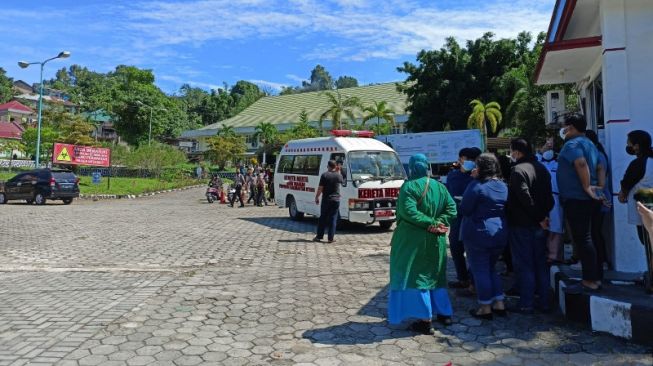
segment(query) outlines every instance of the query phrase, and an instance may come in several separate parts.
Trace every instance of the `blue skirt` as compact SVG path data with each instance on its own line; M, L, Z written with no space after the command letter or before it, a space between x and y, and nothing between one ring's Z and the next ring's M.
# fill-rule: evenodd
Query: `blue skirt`
M452 316L453 312L451 303L446 288L438 288L430 290L407 289L405 290L389 290L388 313L388 320L390 324L399 324L403 321L409 319L431 319L437 315L448 316Z

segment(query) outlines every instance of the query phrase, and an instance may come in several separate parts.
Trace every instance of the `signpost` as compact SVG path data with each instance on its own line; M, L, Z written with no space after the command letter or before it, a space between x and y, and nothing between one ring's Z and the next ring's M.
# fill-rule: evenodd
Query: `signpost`
M96 166L109 168L109 173L107 181L107 186L110 190L110 183L111 171L110 167L111 163L111 150L108 148L101 148L86 146L58 143L54 144L52 159L53 164L74 165ZM97 172L93 172L93 184L99 184L101 175ZM97 179L96 177L96 173L98 173Z
M53 162L55 164L80 165L93 166L110 167L110 162L111 150L107 148L100 148L68 144L54 143Z

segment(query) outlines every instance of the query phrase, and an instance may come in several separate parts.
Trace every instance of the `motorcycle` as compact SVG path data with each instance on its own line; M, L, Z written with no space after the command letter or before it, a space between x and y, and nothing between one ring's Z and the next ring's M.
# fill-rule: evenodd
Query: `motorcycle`
M236 189L232 186L230 186L227 192L227 202L233 202L235 193L236 193Z
M211 186L210 185L207 189L206 194L205 193L208 203L211 204L215 202L215 201L220 199L220 191L217 187Z

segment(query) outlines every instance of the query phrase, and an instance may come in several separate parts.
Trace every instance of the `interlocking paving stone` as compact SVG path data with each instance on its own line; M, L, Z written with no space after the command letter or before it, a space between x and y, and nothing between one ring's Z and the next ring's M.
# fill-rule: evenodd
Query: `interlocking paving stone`
M0 236L0 366L13 364L104 365L438 365L452 361L455 365L652 364L651 350L609 336L594 334L564 320L560 315L534 316L511 315L506 319L484 322L469 317L467 310L475 305L472 299L451 295L455 311L453 326L445 329L436 324L436 336L419 336L385 322L390 234L375 227L350 226L339 232L336 244L318 244L311 242L316 223L313 218L297 223L286 218L286 211L275 207L234 209L222 205L205 203L201 188L130 201L75 202L71 207L56 204L43 207L14 204L1 206L0 227L7 228Z

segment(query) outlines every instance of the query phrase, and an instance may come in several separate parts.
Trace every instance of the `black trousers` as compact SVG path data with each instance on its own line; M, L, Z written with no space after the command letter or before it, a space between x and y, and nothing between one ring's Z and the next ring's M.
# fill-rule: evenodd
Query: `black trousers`
M644 246L645 248L647 267L648 271L647 276L648 277L647 284L649 288L653 289L653 243L651 243L650 237L648 231L642 226L637 226L637 230L640 241Z
M594 212L598 208L593 200L578 200L571 199L563 201L563 207L565 216L569 224L571 235L578 248L578 252L582 266L582 279L588 281L600 281L603 277L603 265L599 265L597 253L597 249L592 239L591 225Z
M230 201L230 205L233 206L236 200L237 199L242 207L244 204L241 195L241 189L240 187L236 187L233 196L232 196Z

